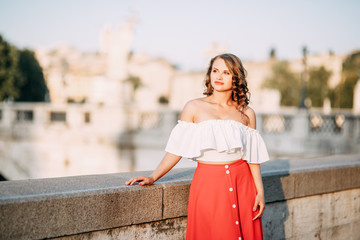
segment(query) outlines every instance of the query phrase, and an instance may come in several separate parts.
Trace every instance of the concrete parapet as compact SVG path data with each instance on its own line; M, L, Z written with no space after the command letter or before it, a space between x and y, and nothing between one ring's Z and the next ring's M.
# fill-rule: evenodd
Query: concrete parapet
M184 239L186 228L186 222L188 193L194 169L174 169L152 186L125 186L124 182L134 175L149 175L149 172L139 172L44 179L9 181L0 183L0 239L31 239L54 238L93 239ZM263 218L265 239L338 239L345 235L347 239L360 239L355 227L360 223L360 155L336 155L330 157L306 159L276 160L267 162L262 165L263 179L266 197L267 209Z

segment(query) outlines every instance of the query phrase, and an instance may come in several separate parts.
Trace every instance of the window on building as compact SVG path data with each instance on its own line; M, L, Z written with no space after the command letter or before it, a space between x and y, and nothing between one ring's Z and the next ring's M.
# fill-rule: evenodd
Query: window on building
M90 123L91 121L91 116L90 112L85 112L84 115L84 122L86 123Z
M50 121L53 122L66 122L66 112L50 112Z
M16 120L20 122L26 122L33 121L33 111L29 110L18 110L16 113Z

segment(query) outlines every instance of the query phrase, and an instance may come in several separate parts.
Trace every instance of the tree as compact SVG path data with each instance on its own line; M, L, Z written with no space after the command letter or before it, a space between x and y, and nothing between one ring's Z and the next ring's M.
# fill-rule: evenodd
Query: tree
M15 47L12 46L2 38L0 34L0 101L15 99L19 96L19 92L15 85L16 79L20 77L17 68L18 53Z
M26 49L24 50L20 50L19 52L18 69L21 76L16 83L18 89L20 94L16 101L27 102L43 102L47 93L48 93L48 89L45 82L42 69L35 57L34 53L31 51Z
M297 75L290 71L289 67L289 63L286 61L280 61L273 64L272 69L272 74L270 77L266 78L262 87L279 90L281 97L280 104L283 106L297 106L300 100L300 94L301 86L299 77Z
M276 49L275 48L271 48L269 55L269 58L272 59L276 59Z
M161 95L158 100L159 103L165 105L167 105L169 102L169 100L167 96L163 95Z
M331 90L330 97L332 103L332 107L339 108L352 108L353 106L354 92L354 88L359 78L360 70L360 51L356 51L348 56L343 63L343 67L341 79L340 83L333 89Z
M45 96L48 91L43 74L42 69L37 61L33 52L29 50L19 50L4 40L0 34L0 101L8 100L37 102L40 101L45 101Z
M127 79L125 79L125 82L130 83L131 87L132 85L131 100L134 101L136 92L139 88L143 86L143 84L140 77L132 75L129 75Z
M327 70L322 66L320 67L314 67L309 70L309 77L306 88L307 88L307 97L311 99L311 103L313 107L322 107L324 102L325 98L329 96L329 87L328 82L331 75L331 72Z

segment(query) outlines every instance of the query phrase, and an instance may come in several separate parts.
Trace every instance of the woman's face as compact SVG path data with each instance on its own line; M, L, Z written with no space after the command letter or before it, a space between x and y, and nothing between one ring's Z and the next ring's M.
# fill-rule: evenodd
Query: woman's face
M222 92L232 90L232 75L229 70L225 63L225 61L221 58L217 58L214 62L212 66L211 75L210 73L211 84L214 89L214 90Z

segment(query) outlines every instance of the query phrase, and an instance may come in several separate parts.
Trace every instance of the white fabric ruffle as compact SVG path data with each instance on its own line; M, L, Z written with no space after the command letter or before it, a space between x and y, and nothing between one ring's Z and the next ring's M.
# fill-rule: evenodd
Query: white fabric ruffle
M218 152L234 153L237 148L242 152L242 158L250 163L256 163L258 164L269 160L269 156L264 142L258 131L247 126L235 120L227 120L215 119L213 120L208 120L198 123L194 123L178 120L178 124L173 129L170 135L165 151L176 155L188 158L195 158L200 156L202 150L210 149L214 149Z

